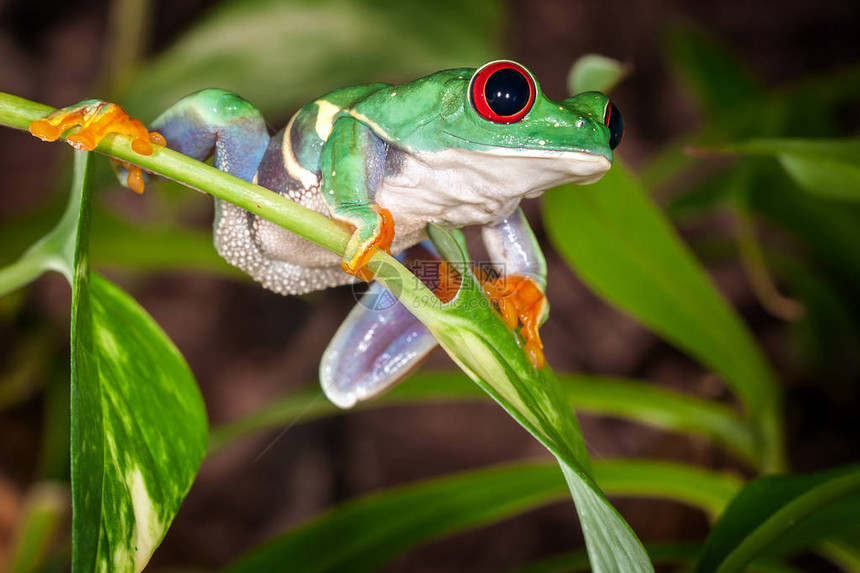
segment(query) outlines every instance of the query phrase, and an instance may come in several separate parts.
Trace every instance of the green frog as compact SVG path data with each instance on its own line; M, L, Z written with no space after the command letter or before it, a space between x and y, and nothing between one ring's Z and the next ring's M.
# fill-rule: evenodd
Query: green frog
M107 132L131 134L137 153L151 152L152 143L165 145L201 161L213 156L216 168L267 188L348 226L352 233L343 257L227 202L217 199L213 241L219 255L269 289L287 296L373 278L364 267L375 251L382 248L396 256L425 241L428 223L450 228L479 225L491 260L504 272L503 276L486 280L486 291L512 327L522 325L524 345L538 368L544 363L537 328L546 317L546 265L539 246L519 206L521 199L537 197L546 189L565 183L588 184L598 180L610 167L624 132L623 116L604 94L590 91L557 102L545 97L531 72L516 62L500 59L476 69L449 69L400 85L374 83L335 90L303 106L281 131L270 137L262 113L234 92L210 88L185 97L157 118L148 129L113 104L91 100L58 111L31 125L32 134L54 140L74 125L82 128L66 140L80 149L92 149ZM382 309L359 303L338 331L322 359L319 374L324 391L334 403L345 408L384 391L411 371L436 345L430 333L399 302ZM128 185L142 191L141 171L129 164ZM424 242L423 255L434 258L434 251ZM372 286L367 296L378 298L380 287Z

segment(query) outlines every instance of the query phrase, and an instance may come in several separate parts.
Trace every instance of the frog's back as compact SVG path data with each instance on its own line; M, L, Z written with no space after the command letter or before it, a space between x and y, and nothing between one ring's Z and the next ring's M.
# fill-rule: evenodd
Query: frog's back
M379 89L386 88L389 84L377 83L339 89L326 94L304 106L291 118L286 127L273 136L254 177L255 182L315 211L328 216L328 208L319 192L320 178L320 166L323 146L336 116ZM267 256L291 262L302 267L317 268L326 276L317 277L316 289L352 281L351 277L340 270L340 257L333 253L263 219L255 218L253 223L259 246Z
M322 150L336 116L378 90L390 86L383 83L375 83L339 89L328 93L305 105L291 118L286 127L272 137L268 148L258 170L258 183L301 203L304 203L302 195L318 188L320 164Z

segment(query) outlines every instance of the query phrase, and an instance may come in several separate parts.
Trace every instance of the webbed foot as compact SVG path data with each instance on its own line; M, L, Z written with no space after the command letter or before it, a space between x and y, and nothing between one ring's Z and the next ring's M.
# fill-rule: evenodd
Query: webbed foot
M508 326L513 329L522 324L520 332L525 342L524 348L536 369L542 369L545 364L545 358L543 352L543 346L538 331L541 324L548 312L548 305L545 295L535 280L525 276L512 275L490 280L482 281L485 292L490 300L497 306L503 318Z
M131 117L117 104L94 100L87 100L74 105L54 111L43 119L32 122L28 130L35 136L45 141L54 141L60 138L65 132L74 127L81 127L77 132L66 137L66 142L78 150L92 151L104 137L111 133L117 133L132 136L132 150L143 155L150 155L153 151L152 143L166 145L165 139L156 132L149 132L140 120ZM114 160L128 170L127 183L128 187L139 193L143 193L144 185L140 168L124 161Z

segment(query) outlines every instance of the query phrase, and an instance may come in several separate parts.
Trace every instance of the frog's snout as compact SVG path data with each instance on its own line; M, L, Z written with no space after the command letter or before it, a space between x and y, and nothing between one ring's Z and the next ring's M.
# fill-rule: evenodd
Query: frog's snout
M608 138L604 140L610 150L614 150L622 141L624 134L624 120L621 111L605 94L594 91L579 94L561 101L562 106L580 118L575 124L578 128L597 126L601 123L608 129Z

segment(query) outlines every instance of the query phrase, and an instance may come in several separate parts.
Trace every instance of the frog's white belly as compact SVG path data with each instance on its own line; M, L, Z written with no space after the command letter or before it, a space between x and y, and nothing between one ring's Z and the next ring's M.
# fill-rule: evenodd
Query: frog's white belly
M612 165L605 157L586 153L535 150L525 151L501 148L494 148L485 152L453 149L432 153L404 154L397 173L385 177L376 192L374 201L391 212L396 226L395 250L402 243L416 242L421 237L426 224L431 222L446 227L459 227L491 224L510 216L524 197L536 197L549 188L564 183L586 184L597 181Z
M512 153L505 149L494 149L487 152L452 150L435 153L403 154L396 173L384 177L375 194L374 201L390 211L395 223L395 238L391 251L396 254L424 239L426 226L429 222L448 227L460 227L495 223L511 215L523 197L534 197L553 186L564 183L590 183L600 178L611 165L606 158L585 153L540 151ZM285 294L297 294L355 281L340 270L340 256L261 218L253 216L238 207L219 201L219 215L216 219L215 242L219 252L227 261L248 273L270 290ZM316 185L284 191L285 195L305 206L328 216L328 210Z

